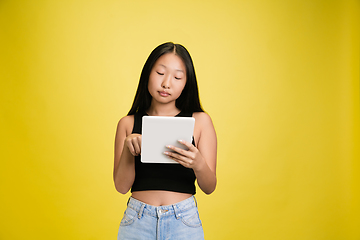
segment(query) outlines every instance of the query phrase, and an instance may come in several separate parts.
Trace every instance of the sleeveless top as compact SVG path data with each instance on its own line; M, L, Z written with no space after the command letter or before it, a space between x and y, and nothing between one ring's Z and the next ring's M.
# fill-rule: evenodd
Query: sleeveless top
M196 193L195 182L196 177L193 169L187 168L179 164L153 163L142 163L139 156L135 156L135 179L130 192L138 191L155 190L161 190L192 194L193 195ZM148 115L145 113L136 113L134 116L134 125L132 133L142 134L142 117ZM174 117L190 117L193 115L181 112ZM193 140L193 145L195 145Z

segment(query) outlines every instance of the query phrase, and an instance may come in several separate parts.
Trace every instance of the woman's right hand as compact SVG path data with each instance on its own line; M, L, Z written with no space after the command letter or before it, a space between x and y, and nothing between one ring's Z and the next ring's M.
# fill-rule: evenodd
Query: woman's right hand
M133 156L137 156L141 154L141 145L142 135L140 134L130 134L125 138L125 142L124 147L125 145Z

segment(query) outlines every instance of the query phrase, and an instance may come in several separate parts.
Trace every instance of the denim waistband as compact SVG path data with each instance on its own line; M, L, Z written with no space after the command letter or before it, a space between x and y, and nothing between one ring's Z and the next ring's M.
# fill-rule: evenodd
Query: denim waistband
M158 206L158 207L147 204L140 201L132 197L129 198L128 207L129 207L135 210L138 214L138 218L141 218L143 214L149 215L155 217L162 217L166 216L175 215L177 219L181 216L181 213L197 206L196 200L194 196L191 196L191 197L175 204L163 206Z

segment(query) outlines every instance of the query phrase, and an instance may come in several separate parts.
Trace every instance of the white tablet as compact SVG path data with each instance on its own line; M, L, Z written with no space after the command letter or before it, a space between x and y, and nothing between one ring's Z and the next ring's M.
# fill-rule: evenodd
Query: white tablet
M175 117L153 116L142 116L142 131L141 162L146 163L177 163L177 162L167 157L164 153L166 151L170 151L170 149L166 148L166 145L172 145L183 149L187 149L187 147L179 143L178 140L184 140L192 144L192 139L195 121L194 117Z

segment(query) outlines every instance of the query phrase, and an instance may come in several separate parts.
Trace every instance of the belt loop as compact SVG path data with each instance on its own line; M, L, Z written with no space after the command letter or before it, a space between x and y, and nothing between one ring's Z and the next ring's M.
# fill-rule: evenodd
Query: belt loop
M176 219L179 219L180 215L180 208L179 210L175 204L171 206L173 207Z
M144 203L143 203L140 208L138 214L138 215L139 220L142 216L145 205Z
M195 203L196 208L198 204L197 205L197 201L194 195L193 198L193 199Z

